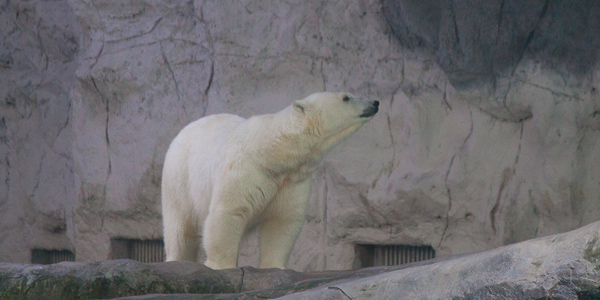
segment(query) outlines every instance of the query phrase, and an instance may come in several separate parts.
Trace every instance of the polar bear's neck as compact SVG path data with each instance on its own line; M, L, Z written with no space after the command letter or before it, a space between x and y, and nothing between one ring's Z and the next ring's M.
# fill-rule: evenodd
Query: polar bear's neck
M245 138L255 140L260 139L262 143L249 142L248 145L253 145L253 149L248 149L252 154L253 158L262 166L266 167L274 173L283 174L290 172L300 172L310 175L328 151L342 140L360 127L358 124L332 136L327 136L317 128L312 128L310 123L293 115L293 108L289 107L275 114L256 116L248 119L248 125L255 134ZM313 127L319 124L312 124Z
M303 124L302 120L293 115L293 108L287 108L275 114L254 117L248 120L253 127L262 128L259 134L262 138L262 143L258 144L256 149L258 157L269 161L269 166L277 162L281 164L281 168L285 169L289 168L296 169L299 165L303 165L314 160L320 161L324 153L318 149L319 137L315 136L306 130L306 126Z

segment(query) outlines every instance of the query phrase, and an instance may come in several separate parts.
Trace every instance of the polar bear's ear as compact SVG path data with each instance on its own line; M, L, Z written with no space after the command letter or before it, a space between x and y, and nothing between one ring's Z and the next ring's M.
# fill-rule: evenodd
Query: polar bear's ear
M305 112L306 107L306 103L305 103L300 100L298 100L294 102L293 105L294 110L300 113L304 114Z

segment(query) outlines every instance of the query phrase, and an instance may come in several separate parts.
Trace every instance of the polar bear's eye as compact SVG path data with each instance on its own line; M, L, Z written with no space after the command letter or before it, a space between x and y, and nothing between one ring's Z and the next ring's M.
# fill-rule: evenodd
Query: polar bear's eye
M346 95L343 97L343 101L346 102L350 100L350 97Z

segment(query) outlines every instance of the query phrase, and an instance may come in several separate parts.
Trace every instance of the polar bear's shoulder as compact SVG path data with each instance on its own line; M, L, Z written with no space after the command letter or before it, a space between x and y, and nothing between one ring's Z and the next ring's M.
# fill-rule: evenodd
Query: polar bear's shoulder
M193 128L205 126L226 126L229 124L238 124L246 120L245 118L236 115L230 114L216 114L208 116L199 119L189 124L185 128Z
M194 134L194 135L200 132L220 132L227 131L245 121L246 119L236 115L230 114L216 114L201 118L189 124L181 131L180 135Z
M192 122L182 129L175 138L169 148L180 148L188 150L193 149L205 148L208 142L219 140L226 136L242 123L247 120L239 116L230 114L217 114L204 117ZM172 152L180 152L184 150L174 151Z

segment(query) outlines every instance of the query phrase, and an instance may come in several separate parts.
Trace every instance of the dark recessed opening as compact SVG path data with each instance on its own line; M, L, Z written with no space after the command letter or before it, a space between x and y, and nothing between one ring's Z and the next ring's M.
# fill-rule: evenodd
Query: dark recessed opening
M161 240L144 240L130 239L116 238L111 240L111 250L110 259L130 259L145 263L152 263L163 262L165 261L164 242Z
M355 246L355 259L353 265L354 269L376 266L387 266L398 265L416 262L435 258L435 250L430 246L389 245L372 245L364 244Z
M51 264L58 263L64 261L75 261L75 257L74 253L68 250L58 250L36 249L32 249L31 262L34 264Z

